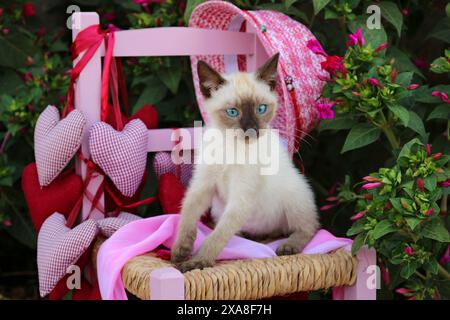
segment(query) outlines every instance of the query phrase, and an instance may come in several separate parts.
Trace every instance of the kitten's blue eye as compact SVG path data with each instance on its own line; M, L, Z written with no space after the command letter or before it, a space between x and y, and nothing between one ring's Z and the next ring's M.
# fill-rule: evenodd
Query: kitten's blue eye
M235 108L229 108L225 110L227 111L226 112L228 116L233 118L237 117L239 113L237 109Z
M267 105L265 104L260 104L257 108L257 113L260 114L264 114L267 110Z

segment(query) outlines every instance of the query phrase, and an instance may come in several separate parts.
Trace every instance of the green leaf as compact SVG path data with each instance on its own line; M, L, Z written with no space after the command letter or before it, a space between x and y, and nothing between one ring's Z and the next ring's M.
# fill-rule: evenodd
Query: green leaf
M428 190L430 191L434 191L436 189L437 185L437 178L435 174L428 176L423 179L424 183L424 187Z
M358 236L357 235L353 241L352 248L351 253L352 251L352 255L356 255L356 254L359 250L364 244L366 238L366 234L364 233L360 233Z
M404 279L409 279L410 276L413 275L417 268L417 265L414 263L409 263L402 267L400 274Z
M392 232L396 231L396 228L391 221L387 220L383 220L379 222L378 222L374 229L372 234L374 239L376 240Z
M404 52L393 46L388 48L387 53L387 57L390 59L394 58L394 67L396 67L398 72L405 72L412 71L418 75L423 78L425 78L423 74Z
M437 261L435 260L437 259L430 258L432 259L424 264L424 269L429 273L433 274L437 274L439 266Z
M403 21L403 16L396 4L392 2L382 1L384 2L379 3L379 6L381 10L381 15L396 28L398 36L399 38L401 35L401 33Z
M435 240L441 242L450 242L450 235L443 222L439 217L435 217L437 218L432 219L426 223L423 227L421 231L421 235L424 237Z
M409 111L409 121L407 127L411 129L417 133L424 139L426 139L427 135L425 129L422 119L413 111Z
M350 22L348 26L351 32L355 32L359 27L363 33L366 43L371 44L372 48L376 48L383 43L387 43L387 34L382 26L378 29L368 29L365 16L361 16L354 20L355 21Z
M200 4L206 1L207 0L187 0L186 7L184 15L184 20L186 24L188 23L193 10Z
M337 130L350 129L358 123L355 119L348 115L338 115L333 119L327 119L321 120L317 128L318 131L321 132L328 130Z
M357 220L357 221L353 223L352 227L347 231L346 235L349 236L353 236L360 233L364 231L365 224L366 223L361 220Z
M435 107L429 115L427 119L428 122L428 120L437 119L441 119L448 120L450 117L450 105L448 104L442 104L440 105Z
M450 18L448 17L444 17L444 18L440 20L429 34L427 38L434 38L442 41L448 43L450 43Z
M152 85L148 85L143 91L134 105L132 109L133 113L139 110L139 108L143 106L145 104L155 104L159 102L164 99L167 93L167 88L162 82L158 82Z
M407 127L410 119L410 115L408 110L404 107L400 105L388 105L389 110L396 116L397 116L405 127Z
M298 1L299 0L284 0L284 4L286 9L289 9L292 5Z
M419 225L422 220L417 218L412 217L409 217L405 218L406 221L411 230L414 231L417 226Z
M379 137L381 132L379 128L374 127L368 124L358 124L351 129L347 137L343 147L341 151L341 154L351 150L357 149L370 144L376 141Z
M401 84L406 87L407 86L411 83L412 78L414 74L414 72L410 71L406 72L402 72L398 74L394 83Z
M181 68L177 67L175 68L169 68L171 69L166 68L161 70L158 74L161 80L173 94L176 94L178 90L179 85L182 75Z
M328 5L331 0L313 0L314 14L315 15L317 15L324 7Z

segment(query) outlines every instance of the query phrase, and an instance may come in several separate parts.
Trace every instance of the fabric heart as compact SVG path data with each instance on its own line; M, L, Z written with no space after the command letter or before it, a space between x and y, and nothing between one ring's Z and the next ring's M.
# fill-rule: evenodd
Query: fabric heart
M32 221L37 231L39 231L42 225L47 218L55 212L59 212L67 217L78 201L81 197L83 192L83 183L81 177L75 173L73 169L63 173L54 180L49 186L41 188L38 179L38 171L35 163L31 163L24 168L22 175L22 187L29 210Z
M169 152L159 152L155 154L153 162L153 167L154 171L158 178L159 178L164 174L168 173L172 173L178 176L178 172L180 180L184 187L187 187L192 176L193 164L187 164L183 163L179 165L179 169L177 169L177 165L172 161L171 156Z
M146 104L140 108L135 114L130 117L124 116L126 115L121 114L123 124L126 124L131 121L135 119L139 119L146 125L147 129L156 129L158 126L158 115L156 109L150 105ZM107 123L112 124L116 124L115 115L113 111L107 113ZM112 110L112 105L110 105L110 110Z
M43 224L38 236L37 249L37 261L39 277L39 287L41 298L50 293L60 280L66 275L68 267L75 264L78 260L88 248L98 233L97 223L91 219L85 221L72 229L67 228L65 224L66 220L62 214L55 212Z
M41 114L38 119L36 125L34 135L35 156L37 167L40 186L48 186L59 174L69 162L78 150L81 144L84 127L86 122L82 113L78 110L74 110L67 115L68 116L60 121L59 111L55 106L49 105Z
M92 159L104 172L109 177L120 192L127 197L133 196L137 190L141 182L146 167L147 153L148 131L142 120L136 119L129 122L121 132L115 130L108 124L104 122L99 122L93 125L90 132L89 143Z
M99 221L98 222L98 226L101 232L104 236L109 238L112 234L125 225L133 221L137 220L142 219L142 218L136 215L129 213L125 212L121 212L117 217L112 217L103 219Z
M184 186L180 183L179 179L172 173L166 173L161 176L159 181L158 190L158 196L162 208L164 213L169 214L175 213L179 213L181 208L182 200L184 196L185 190Z

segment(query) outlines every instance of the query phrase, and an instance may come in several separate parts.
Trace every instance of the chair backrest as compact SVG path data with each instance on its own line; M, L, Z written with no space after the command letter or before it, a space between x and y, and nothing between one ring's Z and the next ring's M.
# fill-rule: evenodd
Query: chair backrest
M251 27L245 32L211 30L183 27L167 27L117 31L115 35L115 43L113 55L117 57L156 56L172 56L215 55L219 54L230 55L246 55L248 72L254 70L266 60L267 54ZM83 112L86 118L86 126L82 144L83 155L89 156L88 135L91 127L95 122L100 121L101 85L101 58L106 53L103 44L97 51L81 73L76 83L75 90L75 107ZM174 143L174 129L154 129L148 131L149 136L148 152L171 151ZM72 36L73 40L80 31L94 24L99 24L99 15L94 12L77 12L72 15L73 29ZM182 149L190 149L195 147L194 140L185 139L186 136L193 139L194 128L186 128L181 131L190 133L182 138ZM86 219L90 208L89 199L84 199L83 204L82 220ZM95 191L101 183L101 178L95 178L88 186L88 190ZM77 167L84 180L86 169L84 163L79 162ZM103 196L99 203L103 203Z

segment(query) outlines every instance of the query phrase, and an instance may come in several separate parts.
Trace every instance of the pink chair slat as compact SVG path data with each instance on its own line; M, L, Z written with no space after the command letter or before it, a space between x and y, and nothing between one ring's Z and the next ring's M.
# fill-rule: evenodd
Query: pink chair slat
M217 30L208 30L195 28L177 27L162 27L160 28L151 28L132 30L117 31L115 34L115 46L113 55L119 57L154 56L175 56L198 55L229 54L235 54L250 55L254 53L255 49L255 35L251 33L247 33ZM102 47L101 54L104 55L104 47Z
M154 129L148 131L148 152L171 151L177 143L177 136L180 135L180 145L182 150L190 150L195 149L198 145L198 140L194 139L201 139L201 135L202 129L201 127L192 128L168 129Z

